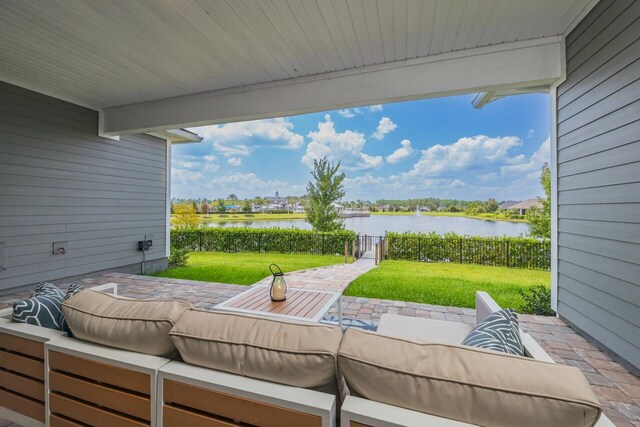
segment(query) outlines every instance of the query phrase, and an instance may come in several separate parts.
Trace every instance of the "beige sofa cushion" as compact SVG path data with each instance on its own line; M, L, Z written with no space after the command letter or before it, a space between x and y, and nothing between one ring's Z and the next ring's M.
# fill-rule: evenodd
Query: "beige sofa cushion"
M143 300L130 299L88 290L80 292L63 302L62 307L63 314L71 330L76 338L104 345L151 355L168 357L175 353L176 349L169 337L169 332L176 321L185 310L191 308L191 304L177 301Z
M337 355L343 332L337 327L315 323L299 322L233 313L202 311L193 309L184 313L169 334L185 362L218 370L293 386L301 387L334 394L338 393L337 372Z
M472 326L464 323L431 319L413 317L393 314L382 314L377 331L379 334L404 338L420 340L433 343L459 345L473 328Z
M350 329L345 334L339 353L339 365L351 393L359 397L473 424L497 426L592 426L601 414L598 400L582 373L576 368L468 347L419 342Z

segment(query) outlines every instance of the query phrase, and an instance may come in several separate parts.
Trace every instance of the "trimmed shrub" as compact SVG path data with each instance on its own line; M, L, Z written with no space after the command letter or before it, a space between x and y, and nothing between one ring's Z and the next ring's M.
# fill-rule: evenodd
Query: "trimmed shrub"
M171 248L185 248L190 251L231 252L250 252L263 253L267 252L284 253L295 253L325 255L338 255L344 253L344 243L348 242L348 249L350 254L356 237L356 232L346 230L333 232L318 232L306 230L271 228L256 229L240 227L210 227L186 230L171 230Z
M519 290L519 292L525 302L519 307L519 313L528 314L550 316L554 316L555 314L551 307L551 290L549 287L542 285L531 286L527 291Z

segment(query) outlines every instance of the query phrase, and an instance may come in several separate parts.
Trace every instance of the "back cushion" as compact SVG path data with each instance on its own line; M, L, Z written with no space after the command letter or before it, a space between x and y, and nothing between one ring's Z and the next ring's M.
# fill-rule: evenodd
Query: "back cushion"
M307 323L230 313L201 311L192 309L184 313L171 331L170 335L185 362L222 371L283 384L311 389L333 394L338 393L337 372L337 355L343 332L337 327L315 323Z
M339 365L351 393L363 398L477 425L506 426L593 426L600 415L598 400L582 373L577 368L558 365L486 350L440 344L431 344L384 336L374 333L349 329L345 334L339 353Z
M88 290L74 295L62 303L62 311L65 319L74 336L79 339L122 349L163 357L171 356L176 350L169 336L169 332L181 314L192 306L187 303L176 301L143 300L127 299L99 292Z

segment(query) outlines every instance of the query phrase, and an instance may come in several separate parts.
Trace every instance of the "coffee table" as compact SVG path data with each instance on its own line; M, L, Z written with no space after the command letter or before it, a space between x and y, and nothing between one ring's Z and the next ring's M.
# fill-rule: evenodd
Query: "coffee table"
M337 300L338 302L338 317L340 326L342 326L342 312L340 298L341 294L337 292L305 289L290 288L287 293L287 300L275 302L270 299L269 286L255 285L238 295L215 306L214 309L247 313L297 320L315 322L319 322Z

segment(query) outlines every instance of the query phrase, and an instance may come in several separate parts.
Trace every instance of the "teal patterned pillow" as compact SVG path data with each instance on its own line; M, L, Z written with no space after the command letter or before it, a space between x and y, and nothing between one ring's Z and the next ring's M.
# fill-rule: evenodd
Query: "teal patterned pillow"
M493 313L488 316L472 329L462 342L462 345L470 346L497 351L520 356L524 356L524 350L519 331L519 326L516 312L512 309L503 309Z
M64 297L64 292L52 284L43 282L32 292L32 297L26 300L14 302L12 318L13 322L25 323L52 329L60 329L61 304Z
M62 301L64 302L74 295L81 291L85 289L83 285L77 284L72 284L69 288ZM60 326L60 330L66 332L69 337L73 337L73 334L64 317L64 316L61 310L59 321Z

